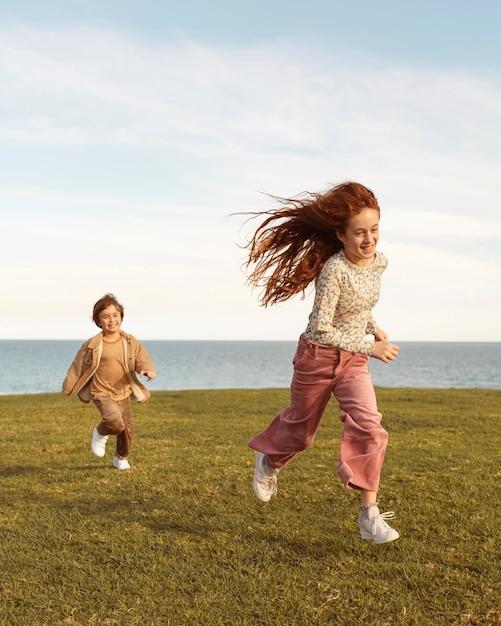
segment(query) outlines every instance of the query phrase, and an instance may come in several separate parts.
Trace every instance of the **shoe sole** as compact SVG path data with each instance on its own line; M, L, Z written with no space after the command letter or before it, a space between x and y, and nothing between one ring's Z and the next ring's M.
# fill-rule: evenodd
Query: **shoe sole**
M396 540L399 539L400 535L395 536L397 537L390 538L383 540L378 540L373 538L372 535L364 533L361 532L360 535L363 540L366 540L371 541L379 545L386 543L388 543Z

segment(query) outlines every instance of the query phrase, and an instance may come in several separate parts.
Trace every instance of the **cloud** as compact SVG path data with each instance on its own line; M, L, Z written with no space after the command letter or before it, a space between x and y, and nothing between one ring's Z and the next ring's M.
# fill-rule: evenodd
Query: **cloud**
M499 154L492 128L500 122L501 88L499 76L480 78L456 72L370 64L359 58L350 62L336 51L308 50L295 43L256 44L248 48L208 47L189 42L148 47L109 32L76 28L69 31L3 30L1 44L3 79L6 89L3 107L17 125L2 128L2 132L13 139L36 141L162 143L194 141L196 145L207 141L248 154L250 149L267 148L278 152L292 150L321 152L366 145L391 155L395 143L405 147L408 154L434 145L446 153L475 149L484 154L491 149Z
M305 322L309 303L292 303L264 312L256 307L256 295L248 293L240 266L245 254L235 246L251 232L240 218L226 218L229 212L271 205L257 190L286 195L325 188L326 184L353 177L373 187L383 208L383 248L391 253L384 301L379 306L403 338L421 337L441 338L444 322L451 338L464 336L464 326L470 321L469 337L501 338L491 310L498 304L492 288L500 259L501 225L499 214L501 152L495 130L501 128L501 82L499 74L475 76L467 72L419 68L375 61L334 49L308 49L295 42L279 41L237 47L201 45L190 41L151 46L109 31L75 28L63 30L0 29L0 77L3 95L0 126L6 189L1 210L5 243L0 253L2 281L13 297L0 318L4 336L16 336L24 329L15 322L34 309L48 320L61 310L60 324L50 328L67 336L73 335L66 308L75 316L77 307L60 297L60 288L83 308L109 283L118 286L132 306L136 298L163 310L148 313L147 336L190 338L210 329L211 336L290 338ZM168 329L158 321L170 314L177 316ZM197 306L206 311L202 326L196 325ZM476 302L482 297L489 318L487 323ZM450 303L462 312L450 318ZM95 279L104 266L108 280Z

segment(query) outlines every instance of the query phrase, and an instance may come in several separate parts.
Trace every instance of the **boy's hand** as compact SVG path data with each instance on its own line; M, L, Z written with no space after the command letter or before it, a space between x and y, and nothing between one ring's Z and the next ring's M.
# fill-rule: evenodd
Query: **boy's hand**
M376 328L374 335L376 341L388 341L389 339L389 335L383 330L379 328Z
M140 372L141 375L147 377L149 381L150 380L154 379L156 377L156 373L154 371L148 370L144 370Z

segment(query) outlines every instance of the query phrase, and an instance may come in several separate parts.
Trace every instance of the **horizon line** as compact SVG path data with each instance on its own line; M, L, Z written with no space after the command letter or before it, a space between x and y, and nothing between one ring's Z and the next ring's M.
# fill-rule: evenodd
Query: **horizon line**
M195 343L196 342L208 342L212 343L221 342L245 342L249 343L253 342L270 343L284 343L297 342L298 338L292 339L176 339L154 338L141 338L140 340L145 342L150 341L177 342ZM501 339L479 340L415 340L391 339L391 343L501 343ZM88 339L82 338L0 338L0 342L15 341L85 341Z

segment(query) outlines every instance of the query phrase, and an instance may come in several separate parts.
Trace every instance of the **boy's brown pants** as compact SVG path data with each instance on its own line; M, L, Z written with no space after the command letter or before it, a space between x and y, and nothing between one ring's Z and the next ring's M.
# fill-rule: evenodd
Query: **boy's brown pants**
M116 455L126 458L129 454L133 433L133 426L131 408L131 395L127 399L117 401L110 398L94 398L93 400L101 414L101 421L96 428L100 435L116 435L117 439L116 448Z

